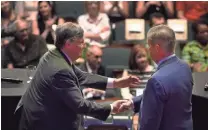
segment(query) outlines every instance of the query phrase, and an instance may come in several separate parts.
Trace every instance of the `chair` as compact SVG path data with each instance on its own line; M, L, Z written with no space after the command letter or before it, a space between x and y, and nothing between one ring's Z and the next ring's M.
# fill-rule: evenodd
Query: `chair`
M102 63L101 63L104 67L105 65L106 71L105 71L106 76L108 76L112 77L112 71L115 69L126 69L128 68L128 64L130 53L130 49L128 48L109 48L111 47L107 48L108 47L104 48L103 47L103 52Z

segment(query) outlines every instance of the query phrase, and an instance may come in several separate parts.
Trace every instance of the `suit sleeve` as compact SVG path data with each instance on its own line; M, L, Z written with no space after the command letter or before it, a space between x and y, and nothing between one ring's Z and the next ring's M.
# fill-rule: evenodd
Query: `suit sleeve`
M101 120L106 120L110 113L111 109L110 105L103 106L91 101L85 100L82 95L81 91L78 86L77 87L75 80L76 82L75 76L72 74L67 70L62 70L55 74L53 78L52 79L52 91L71 109L78 114L84 115L88 115Z
M160 122L161 124L161 119L163 115L163 111L164 105L167 99L167 97L163 87L160 82L155 79L151 78L148 82L147 85L146 89L145 89L142 101L140 113L140 130L159 130Z
M140 107L142 100L143 95L139 95L141 96L137 96L132 99L134 104L134 112L137 113L140 111Z
M78 68L79 67L73 66L75 67L74 72L75 70L76 76L77 76L80 83L80 86L87 86L93 88L99 89L102 90L106 90L108 79L107 77L102 76L95 74L88 73L83 71Z
M40 41L39 45L40 43L39 52L41 58L48 50L46 41L41 37L40 36L39 43Z

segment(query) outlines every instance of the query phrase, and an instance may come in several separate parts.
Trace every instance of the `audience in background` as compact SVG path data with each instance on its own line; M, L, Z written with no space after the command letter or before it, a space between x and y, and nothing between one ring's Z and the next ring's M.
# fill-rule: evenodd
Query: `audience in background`
M87 13L80 16L79 16L78 20L78 24L84 29L84 33L85 41L86 42L92 45L95 45L103 47L104 46L107 44L108 44L108 42L111 32L110 26L109 19L107 15L108 14L102 13L100 11L100 2L98 1L86 1L85 4L86 9Z
M14 22L17 18L17 16L14 11L12 7L12 2L10 1L1 1L1 32L8 32L8 30L12 30L13 28L12 26ZM7 36L1 39L1 45L7 45L13 38L13 36Z
M53 25L57 25L62 24L64 23L64 19L57 16L55 11L54 8L53 3L48 1L39 1L38 4L38 16L37 20L33 22L32 31L33 29L33 34L40 35L45 39L48 44L54 44L54 31L52 27Z
M160 13L156 12L157 13L152 13L150 16L150 27L151 27L162 24L166 24L166 21L164 15Z
M136 17L140 18L144 18L145 20L149 20L151 14L157 12L158 12L164 15L165 17L165 19L170 18L172 18L174 15L174 11L173 2L171 1L139 1L137 2L136 13Z
M205 14L208 13L208 2L206 1L177 1L176 4L176 10L178 11L177 13L177 17L181 19L186 19L190 21L194 21L199 20L200 17Z
M154 68L151 64L150 66L150 61L148 52L146 48L141 44L137 44L139 45L136 45L132 48L129 60L129 69L131 70L124 70L123 73L123 77L129 75L128 71L134 71L141 72L145 74L145 72L153 72L154 70ZM130 93L130 89L128 88L122 88L121 90L121 94L124 99L130 99L132 98L132 94ZM151 77L151 74L144 78L146 78L147 79L143 79L146 80ZM141 78L140 80L142 80Z
M28 30L28 25L27 21L22 20L18 20L15 22L16 28L16 32L14 33L14 37L15 37L5 48L5 57L7 68L11 69L14 68L24 68L29 65L37 65L41 56L47 51L47 49L45 41L41 36L37 36L32 34Z
M127 17L128 19L129 13L129 5L128 1L102 1L101 8L101 12L103 12L107 14L108 14L111 23L115 23L126 19Z
M37 19L38 7L38 1L16 1L15 10L15 11L19 16L20 18L25 19L29 21L33 21Z
M182 59L186 61L190 66L194 72L201 72L208 71L208 23L204 21L200 20L193 24L193 30L195 33L195 38L196 40L188 42L184 48L183 47L182 55Z
M94 46L89 46L87 52L86 56L86 60L83 64L79 65L79 68L83 71L90 72L88 73L98 74L104 76L105 76L105 70L103 66L101 66L101 64L103 52L101 48L97 46L93 45ZM84 88L88 86L83 86L84 90L83 88L83 93L86 98L95 99L101 99L103 95L104 98L105 92L106 91L98 90L99 89L86 88Z

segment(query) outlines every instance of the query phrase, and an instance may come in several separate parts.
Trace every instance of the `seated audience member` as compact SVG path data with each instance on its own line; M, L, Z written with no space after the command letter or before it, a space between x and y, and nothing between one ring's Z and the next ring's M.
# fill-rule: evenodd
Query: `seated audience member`
M194 72L201 72L208 71L208 24L204 21L201 20L196 22L193 25L193 30L196 36L195 37L196 40L188 42L184 48L183 47L182 54L182 59L186 61L190 66Z
M91 46L89 46L86 54L86 60L83 64L79 65L79 68L83 71L90 72L88 73L98 74L104 76L105 76L105 70L103 66L101 66L102 57L103 53L101 48L97 46L93 45ZM86 98L93 99L100 99L105 95L105 91L100 90L96 89L88 88L84 88L83 91L83 93ZM86 86L81 86L84 87Z
M140 18L144 18L145 20L149 20L151 14L157 12L158 12L164 15L165 19L173 17L174 13L174 11L173 2L171 1L162 1L164 2L156 1L139 1L137 2L136 13L136 17Z
M21 20L17 20L15 23L16 27L15 37L5 48L5 57L7 65L7 68L11 69L14 68L24 68L29 65L37 65L41 57L47 50L46 42L45 41L41 36L37 36L32 34L28 31L28 25L27 21Z
M149 55L147 50L143 45L139 44L137 45L136 45L132 48L129 60L129 69L131 70L124 70L123 75L124 76L125 76L129 75L129 71L145 72L152 72L154 71L154 67L151 65L150 66L150 61L148 57L148 55ZM121 94L124 99L129 99L133 97L134 96L130 93L130 89L128 88L122 88L121 90ZM149 79L151 75L148 75L147 79L145 79L143 80L148 80L148 77ZM140 80L142 80L141 78Z
M151 27L162 24L166 24L166 22L165 18L163 14L159 13L156 12L156 13L151 14L150 17L150 27Z
M91 45L93 46L89 46L86 55L86 60L83 64L79 65L79 68L83 71L90 72L88 73L98 74L104 76L105 76L105 70L103 66L101 65L103 52L101 48L95 45ZM104 91L97 89L87 88L87 86L82 86L83 93L85 97L85 98L92 99L102 99L106 97L109 98L109 97L113 97L117 96L117 92L115 88L113 89L108 89L105 91Z
M54 8L53 3L48 1L39 1L38 4L38 17L36 21L34 21L32 26L33 34L40 35L45 39L47 43L52 44L54 44L54 31L52 27L53 25L57 25L62 24L64 23L64 19L57 16L55 11Z
M5 31L6 32L10 32L13 28L12 26L14 22L17 18L17 16L14 11L12 7L12 2L10 1L1 1L1 33L3 33L4 35L0 37L2 37L1 42L2 46L5 45L7 45L13 38L13 36L5 35Z
M208 13L208 2L206 1L177 1L176 4L176 10L178 11L177 13L177 17L181 19L186 19L190 21L194 21L199 20L200 17L205 14Z
M15 11L18 15L20 18L25 19L29 21L33 21L37 19L38 7L38 1L16 1L15 7Z
M109 15L110 21L111 23L115 23L126 19L127 17L128 19L129 13L129 5L127 1L102 1L101 7L101 11L104 12Z
M105 46L108 42L111 32L110 26L109 19L107 15L108 14L102 13L100 11L100 2L98 1L86 1L85 4L86 9L87 13L83 15L79 16L78 20L78 24L84 29L84 32L85 42L90 44L91 45Z

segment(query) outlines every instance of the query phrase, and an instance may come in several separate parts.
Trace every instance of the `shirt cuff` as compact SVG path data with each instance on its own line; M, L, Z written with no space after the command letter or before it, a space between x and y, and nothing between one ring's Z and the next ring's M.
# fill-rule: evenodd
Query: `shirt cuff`
M131 109L134 109L134 103L132 99L128 99L131 103Z
M107 85L106 89L107 88L114 88L114 82L115 78L108 78Z
M111 110L110 114L114 114L113 111L113 106L114 105L110 104L111 108Z

